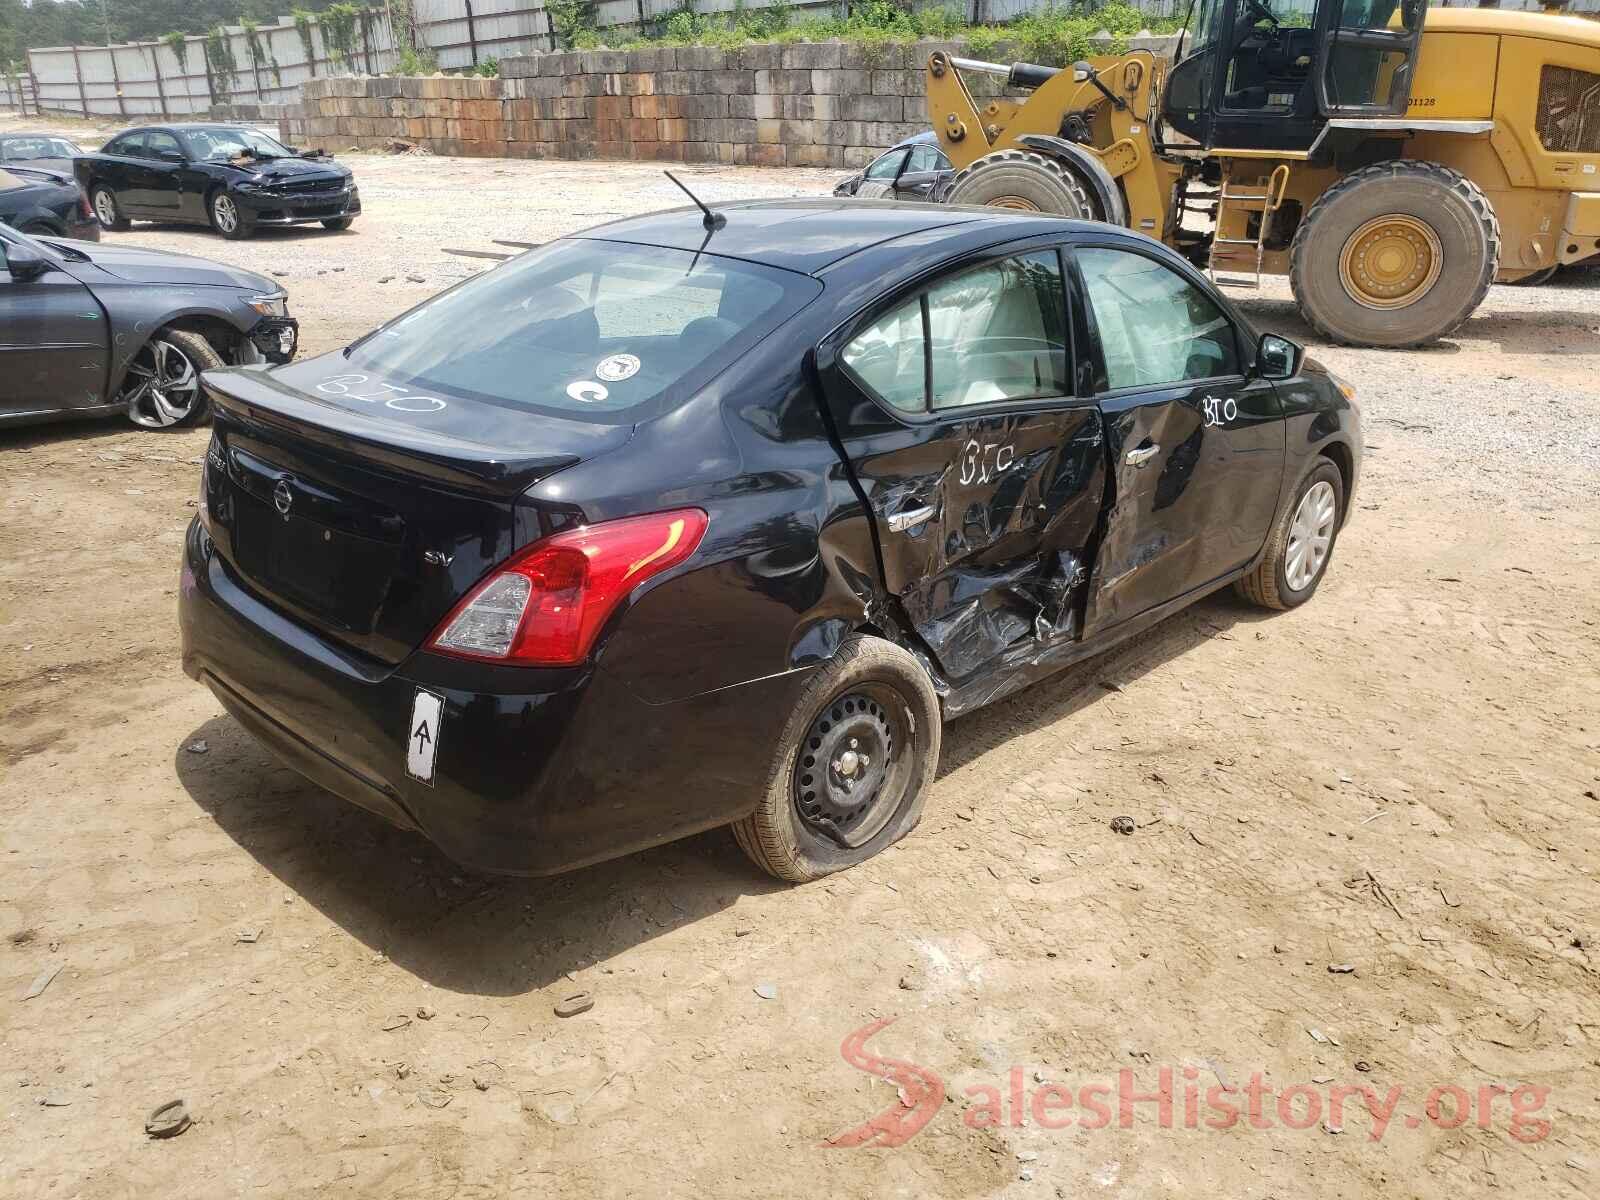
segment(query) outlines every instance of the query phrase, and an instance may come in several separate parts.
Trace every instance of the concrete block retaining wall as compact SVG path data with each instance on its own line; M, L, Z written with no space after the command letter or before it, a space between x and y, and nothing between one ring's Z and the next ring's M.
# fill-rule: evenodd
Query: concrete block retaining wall
M551 53L503 60L500 78L332 78L307 82L301 104L290 106L280 123L286 141L331 149L380 149L397 137L449 155L577 159L603 158L851 168L862 166L894 141L927 128L921 66L935 48L964 54L961 45L925 41L900 45L865 45L834 42L754 45L736 48L672 47ZM977 95L994 94L988 77L969 78Z

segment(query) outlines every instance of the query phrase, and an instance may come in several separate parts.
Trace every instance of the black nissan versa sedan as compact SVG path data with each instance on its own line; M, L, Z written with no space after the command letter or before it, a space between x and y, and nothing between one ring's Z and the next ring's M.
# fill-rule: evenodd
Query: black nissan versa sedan
M216 421L179 587L185 665L244 726L315 782L430 839L463 864L503 873L552 873L728 823L759 866L796 882L861 862L916 824L940 755L941 723L1052 674L1231 582L1254 603L1285 609L1311 598L1325 570L1357 480L1362 442L1352 391L1280 336L1260 336L1182 259L1145 237L1107 226L983 209L815 199L755 202L627 219L553 242L434 298L343 350L283 367L207 372Z

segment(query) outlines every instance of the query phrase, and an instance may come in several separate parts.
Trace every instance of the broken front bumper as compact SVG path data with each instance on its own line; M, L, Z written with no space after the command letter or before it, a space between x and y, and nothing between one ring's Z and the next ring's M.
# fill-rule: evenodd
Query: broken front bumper
M241 210L250 222L258 226L283 226L353 218L362 212L358 187L352 183L347 189L321 192L291 193L253 192L240 191L234 195Z
M274 364L284 364L292 361L298 345L298 322L294 317L263 317L247 333L248 338L265 360Z

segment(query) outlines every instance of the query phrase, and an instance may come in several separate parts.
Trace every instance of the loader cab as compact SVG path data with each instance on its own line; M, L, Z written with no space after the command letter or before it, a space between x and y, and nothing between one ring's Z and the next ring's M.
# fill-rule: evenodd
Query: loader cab
M1427 0L1193 0L1179 61L1169 73L1163 117L1172 129L1210 149L1221 148L1302 151L1310 147L1329 118L1405 117Z

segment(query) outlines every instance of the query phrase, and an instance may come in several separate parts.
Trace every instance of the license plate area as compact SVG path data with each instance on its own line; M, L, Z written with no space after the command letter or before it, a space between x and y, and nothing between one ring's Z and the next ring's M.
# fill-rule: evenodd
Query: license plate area
M399 548L291 514L286 516L248 496L239 503L234 552L238 567L267 591L350 633L371 634L383 607Z

